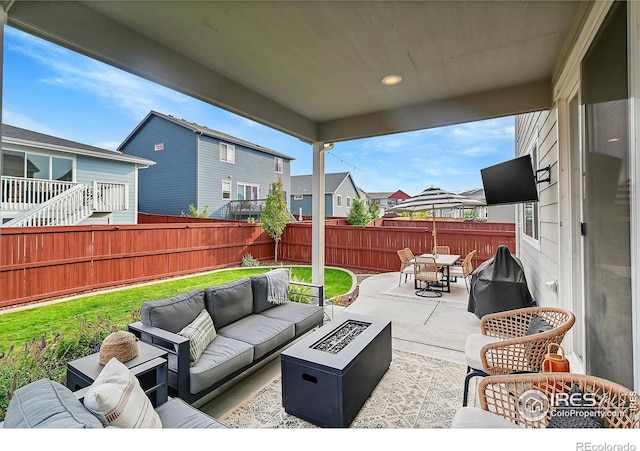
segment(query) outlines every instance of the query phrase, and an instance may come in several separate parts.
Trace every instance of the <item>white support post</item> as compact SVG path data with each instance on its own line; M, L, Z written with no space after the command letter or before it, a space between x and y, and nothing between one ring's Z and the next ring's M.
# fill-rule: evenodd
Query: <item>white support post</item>
M312 283L320 285L324 285L325 245L325 164L324 162L325 142L314 142L312 150L313 154L312 197Z

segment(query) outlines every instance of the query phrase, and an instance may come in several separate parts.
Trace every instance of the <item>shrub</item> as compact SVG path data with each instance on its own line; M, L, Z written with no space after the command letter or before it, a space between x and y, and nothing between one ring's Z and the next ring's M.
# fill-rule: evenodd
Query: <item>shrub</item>
M242 267L255 267L259 266L260 262L254 258L253 258L251 254L245 254L242 258Z
M346 220L349 225L358 225L365 226L369 224L371 220L369 213L367 209L363 200L359 199L354 199Z
M78 324L78 330L76 334L65 337L58 333L52 341L47 342L44 336L34 338L19 349L13 345L7 353L0 354L0 421L4 420L6 410L15 390L39 379L46 378L53 380L65 385L67 362L98 352L105 337L118 329L113 323L100 317L95 323L88 323L86 318L77 318ZM134 313L134 318L138 314Z
M290 301L301 303L308 304L312 301L313 297L313 287L300 285L290 285L289 290L289 297ZM299 282L304 282L295 275L291 275L290 281Z

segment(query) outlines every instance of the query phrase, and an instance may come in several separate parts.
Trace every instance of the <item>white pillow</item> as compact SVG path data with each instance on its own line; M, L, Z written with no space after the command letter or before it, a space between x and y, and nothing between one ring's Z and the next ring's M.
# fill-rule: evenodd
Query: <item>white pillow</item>
M183 328L178 334L189 339L190 360L192 364L198 360L206 348L217 335L215 329L211 316L206 309L203 309L199 315L195 318L193 322Z
M84 398L84 406L99 419L104 426L112 426L120 428L162 428L161 420L141 386L138 380L129 370L126 366L114 357L110 359L92 385L88 389Z

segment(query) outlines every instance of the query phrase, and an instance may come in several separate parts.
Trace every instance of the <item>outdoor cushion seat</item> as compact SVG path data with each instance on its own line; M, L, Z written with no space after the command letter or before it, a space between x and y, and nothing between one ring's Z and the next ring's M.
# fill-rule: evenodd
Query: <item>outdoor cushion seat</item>
M196 394L236 371L248 365L253 361L254 355L254 348L248 343L219 335L206 347L203 353L190 369L190 380L189 389L192 394Z
M479 368L483 368L481 357L482 353L481 350L485 345L499 342L502 341L498 338L486 335L478 334L470 334L465 343L465 356L467 367L478 369Z
M173 398L156 408L156 411L160 417L164 429L183 428L225 428L227 427L205 413L194 408L179 398Z
M226 326L217 331L218 335L246 342L254 347L254 360L258 359L295 337L295 326L293 323L256 314L251 314Z
M467 406L459 409L454 416L451 426L451 428L521 428L517 424L513 423L505 418L477 407L471 407Z
M260 315L270 318L294 323L295 327L295 335L297 336L311 329L321 322L323 318L323 311L318 309L317 306L292 302L290 302L261 312Z

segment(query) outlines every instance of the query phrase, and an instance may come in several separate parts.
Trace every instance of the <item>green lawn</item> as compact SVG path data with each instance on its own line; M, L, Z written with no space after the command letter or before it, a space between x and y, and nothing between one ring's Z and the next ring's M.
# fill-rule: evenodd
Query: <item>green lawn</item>
M36 337L46 337L48 341L58 333L71 337L78 328L79 319L86 318L89 324L100 317L117 324L119 329L126 329L126 325L134 320L134 314L145 301L161 299L197 288L201 289L269 271L268 267L257 267L220 271L186 278L155 283L144 286L123 289L107 293L89 295L62 302L4 314L0 314L0 353L7 351L13 345L19 348ZM325 298L348 293L352 283L351 275L343 270L329 268L325 270ZM307 282L311 282L311 267L291 267L292 277Z

